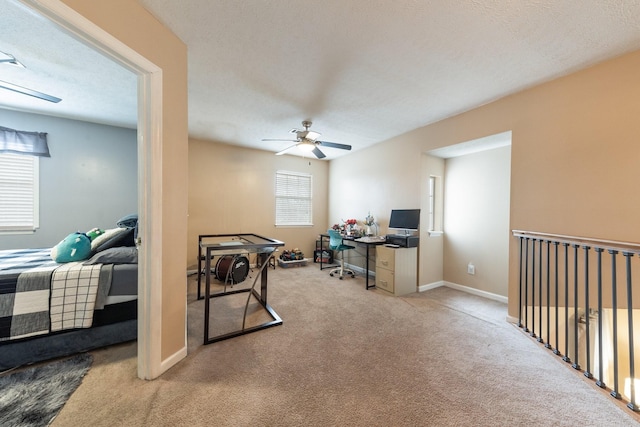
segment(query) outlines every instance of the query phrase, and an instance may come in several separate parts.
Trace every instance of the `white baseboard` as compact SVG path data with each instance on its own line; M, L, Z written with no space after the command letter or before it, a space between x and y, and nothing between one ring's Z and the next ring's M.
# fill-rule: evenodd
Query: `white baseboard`
M422 292L437 288L446 285L444 281L438 281L429 284L423 285L419 285L418 290L418 292Z
M418 289L419 292L423 292L443 286L472 294L504 303L508 303L508 298L501 295L496 294L457 284L451 282L443 281L438 281L428 284L419 286ZM517 323L517 320L512 323Z
M352 270L357 273L364 275L366 274L366 272L365 268L347 263L345 263L345 268L351 269ZM375 277L375 271L371 270L369 272L369 277L370 279L374 277ZM339 268L339 264L338 262L336 268Z
M169 357L161 362L160 367L160 374L165 372L183 359L187 357L187 346L185 346Z
M506 319L507 321L508 322L517 325L519 321L519 319L513 316L507 315Z
M500 302L504 303L508 303L508 298L504 296L492 293L461 285L450 282L445 281L443 285L448 287L475 295L494 300Z

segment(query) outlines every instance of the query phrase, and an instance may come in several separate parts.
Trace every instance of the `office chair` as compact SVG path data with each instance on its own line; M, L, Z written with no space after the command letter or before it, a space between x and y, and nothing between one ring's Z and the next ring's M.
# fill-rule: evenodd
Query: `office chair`
M341 281L345 274L349 274L353 277L355 277L355 274L352 270L344 268L344 250L356 249L354 246L344 245L342 239L342 235L337 231L329 228L328 232L330 239L329 244L329 248L334 251L337 251L341 253L341 263L339 268L334 269L330 271L330 276L334 277L334 274L338 274Z

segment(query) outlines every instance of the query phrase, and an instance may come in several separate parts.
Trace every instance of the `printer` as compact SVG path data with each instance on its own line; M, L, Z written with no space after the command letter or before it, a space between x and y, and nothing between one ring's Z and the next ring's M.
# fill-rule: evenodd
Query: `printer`
M409 248L414 247L418 247L419 243L419 237L415 235L393 234L387 234L385 240L387 244L396 245L400 247L404 247Z

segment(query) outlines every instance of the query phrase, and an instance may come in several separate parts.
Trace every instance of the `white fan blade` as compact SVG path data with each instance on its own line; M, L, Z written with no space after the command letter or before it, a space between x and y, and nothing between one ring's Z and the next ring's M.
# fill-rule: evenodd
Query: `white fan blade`
M31 89L0 80L0 88L9 90L26 95L34 97L51 102L56 103L60 102L61 99L54 96L50 95Z
M276 155L280 155L284 154L289 150L297 146L299 144L295 144L293 145L288 147L283 150L280 151L276 153Z

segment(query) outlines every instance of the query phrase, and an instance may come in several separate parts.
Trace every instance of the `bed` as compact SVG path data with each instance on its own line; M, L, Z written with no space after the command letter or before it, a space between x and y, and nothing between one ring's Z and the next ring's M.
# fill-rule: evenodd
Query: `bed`
M135 228L119 227L109 231L92 246L91 256L84 260L60 263L52 259L52 248L5 250L0 250L0 371L137 339L137 249L134 243Z

